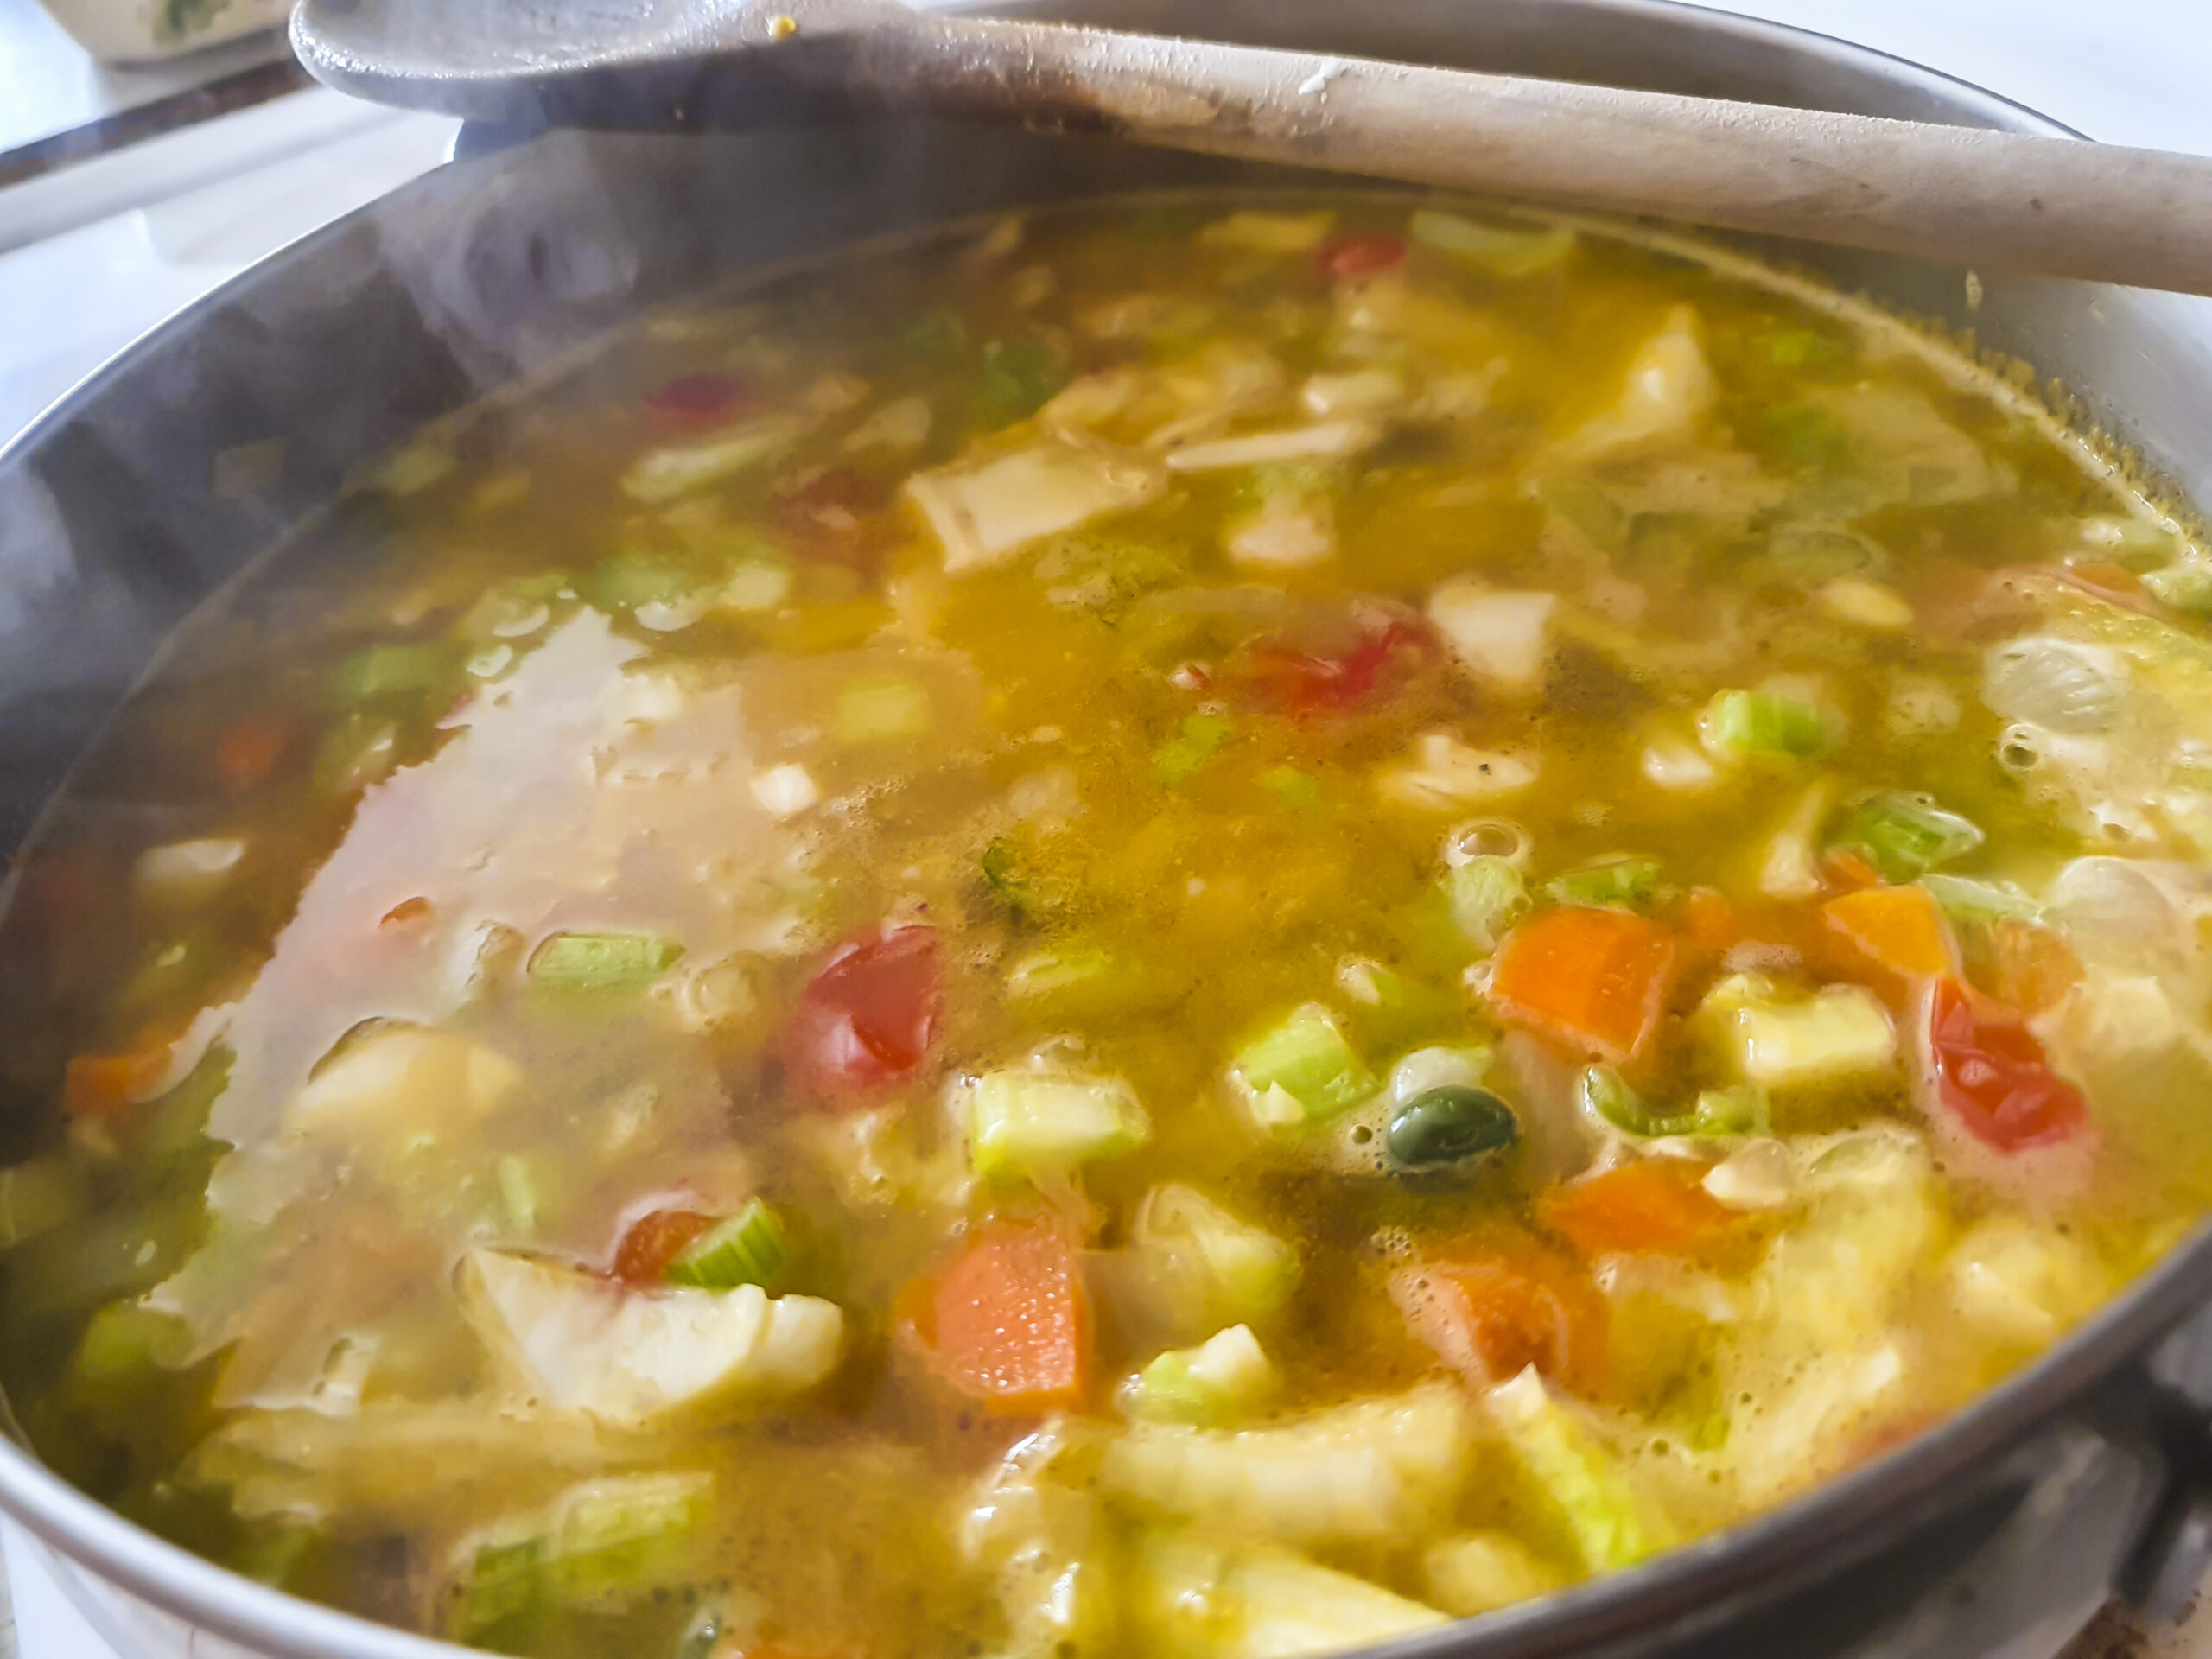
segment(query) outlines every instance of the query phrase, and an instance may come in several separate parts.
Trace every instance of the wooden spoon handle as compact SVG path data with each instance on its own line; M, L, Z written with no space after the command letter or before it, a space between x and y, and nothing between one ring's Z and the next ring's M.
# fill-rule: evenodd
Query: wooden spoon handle
M2212 293L2212 158L1930 124L1051 25L918 15L910 23L856 35L848 67L884 97L1059 127L1096 130L1138 143L1864 247L1986 269L2013 269L2201 294Z

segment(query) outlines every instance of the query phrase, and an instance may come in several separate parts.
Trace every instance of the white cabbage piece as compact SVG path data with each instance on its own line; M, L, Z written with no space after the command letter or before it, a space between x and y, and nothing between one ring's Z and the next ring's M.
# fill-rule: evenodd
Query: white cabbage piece
M906 485L906 494L918 505L942 546L946 573L956 575L995 565L1030 543L1105 516L1128 511L1154 499L1165 487L1165 478L1153 465L1126 455L1102 454L1064 442L1046 441L1017 451L915 474Z
M1845 984L1826 986L1807 999L1786 999L1759 976L1738 974L1715 983L1700 1005L1696 1016L1711 1044L1730 1062L1738 1080L1775 1091L1824 1087L1895 1071L1898 1050L1895 1029L1879 999L1866 987Z
M1382 769L1376 777L1377 788L1387 798L1427 810L1446 810L1500 798L1527 788L1538 776L1539 763L1535 753L1477 750L1447 733L1432 732L1416 736L1408 757Z
M1259 430L1179 445L1165 449L1166 465L1175 473L1191 473L1278 464L1290 461L1344 459L1372 447L1381 435L1381 428L1367 421L1344 419L1313 423L1303 426Z
M1717 384L1700 344L1701 327L1694 308L1684 303L1670 308L1659 330L1641 346L1629 365L1624 387L1612 404L1549 447L1542 457L1548 470L1630 458L1658 449L1690 445L1717 398Z
M1952 1309L1975 1332L2000 1343L2036 1351L2047 1346L2103 1300L2113 1287L2111 1275L2085 1244L2052 1223L2015 1214L1986 1217L1957 1242L1945 1260L1944 1274Z
M1461 576L1441 583L1430 595L1426 612L1462 665L1488 688L1518 695L1539 689L1549 660L1549 626L1558 602L1556 594L1541 591L1496 591L1474 578Z
M843 1315L835 1303L807 1296L768 1297L757 1285L721 1292L680 1287L640 1289L621 1287L563 1263L480 1247L469 1252L462 1268L465 1308L487 1347L508 1360L531 1395L544 1403L618 1425L639 1426L672 1413L706 1410L740 1400L786 1397L815 1385L836 1369L843 1343Z
M1495 1530L1451 1535L1432 1545L1424 1554L1424 1567L1431 1600L1456 1617L1468 1618L1551 1592L1567 1583L1568 1576L1540 1557L1511 1534Z
M1337 556L1338 543L1333 511L1326 497L1307 501L1270 502L1256 512L1236 519L1225 527L1222 545L1233 563L1258 569L1304 568L1327 563Z
M1272 1547L1225 1543L1190 1533L1163 1532L1147 1535L1136 1549L1135 1605L1153 1651L1179 1659L1284 1659L1365 1649L1448 1623L1446 1615L1358 1578L1319 1565L1293 1552Z
M453 1033L395 1022L377 1026L346 1039L319 1065L286 1105L283 1122L292 1132L381 1141L394 1144L485 1116L509 1101L524 1081L522 1070L513 1060L474 1039Z
M1054 1469L1082 1438L1081 1425L1057 1417L1016 1442L963 1494L953 1531L963 1557L970 1567L989 1573L1005 1622L1002 1652L1010 1659L1046 1659L1094 1652L1110 1645L1119 1624L1116 1564L1097 1498L1055 1477Z
M1385 1541L1433 1525L1459 1491L1476 1435L1473 1412L1457 1386L1439 1382L1421 1384L1401 1395L1352 1402L1274 1425L1240 1430L1208 1430L1162 1423L1140 1423L1106 1448L1099 1476L1106 1492L1152 1510L1236 1536L1295 1542Z

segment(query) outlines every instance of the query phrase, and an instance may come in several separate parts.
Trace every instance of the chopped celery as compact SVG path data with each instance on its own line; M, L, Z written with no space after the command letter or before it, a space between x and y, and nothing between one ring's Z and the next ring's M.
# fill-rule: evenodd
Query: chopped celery
M462 658L453 647L443 644L374 645L340 661L326 686L326 700L334 708L348 708L391 696L433 691L457 681Z
M1370 1582L1274 1547L1218 1544L1180 1531L1148 1534L1137 1550L1137 1604L1147 1627L1144 1651L1168 1659L1286 1659L1375 1647L1447 1623L1445 1615Z
M1395 1396L1360 1399L1251 1429L1210 1429L1141 1421L1105 1447L1098 1474L1103 1491L1136 1505L1236 1535L1288 1542L1391 1541L1436 1522L1457 1497L1478 1435L1475 1414L1457 1383L1431 1381Z
M1584 1114L1599 1124L1640 1139L1688 1132L1689 1118L1662 1116L1651 1111L1642 1096L1611 1065L1594 1064L1585 1066L1577 1075L1574 1095Z
M1326 1121L1373 1094L1378 1083L1349 1044L1330 1011L1316 1002L1298 1007L1278 1025L1241 1049L1230 1065L1230 1078L1257 1122L1268 1128L1283 1131Z
M787 1232L777 1211L756 1197L733 1216L712 1227L671 1258L664 1268L664 1277L671 1283L720 1291L750 1285L772 1289L791 1262L791 1249Z
M1544 896L1557 904L1593 906L1614 905L1632 906L1646 903L1656 891L1664 870L1659 860L1650 857L1624 856L1603 861L1558 875L1544 885Z
M1991 923L2006 920L2040 921L2044 906L2014 884L1929 873L1919 881L1950 919L1959 923Z
M1674 1541L1673 1529L1637 1491L1614 1453L1565 1404L1554 1398L1532 1367L1490 1391L1491 1414L1518 1464L1545 1493L1561 1516L1587 1570L1599 1572L1623 1569L1669 1546Z
M992 340L984 345L976 399L977 419L986 429L995 429L1031 416L1068 381L1067 371L1058 354L1042 341L1033 337L1018 335Z
M1742 1081L1771 1090L1816 1086L1888 1071L1895 1065L1897 1042L1888 1014L1873 992L1857 985L1829 985L1810 998L1794 1001L1777 999L1764 984L1747 976L1733 976L1715 985L1700 1007L1699 1016L1719 1047L1734 1065Z
M1182 784L1205 769L1234 730L1233 723L1227 716L1196 713L1183 719L1178 735L1155 749L1151 758L1154 774L1160 783L1171 787Z
M59 1154L49 1154L0 1170L0 1252L60 1224L80 1211L86 1197L82 1173L72 1161Z
M683 1582L696 1571L712 1497L713 1478L705 1473L669 1473L594 1480L572 1489L547 1511L501 1523L462 1548L466 1559L453 1633L469 1643L506 1645L502 1639L556 1626L576 1610L614 1608Z
M1698 1094L1691 1116L1693 1134L1710 1137L1767 1134L1770 1128L1770 1106L1764 1090L1747 1083L1722 1088L1704 1090Z
M1007 995L1020 1002L1046 1004L1076 1010L1112 1011L1155 1001L1162 989L1139 967L1107 948L1069 944L1042 947L1017 958L1007 970Z
M1700 717L1700 734L1709 748L1741 755L1780 755L1798 758L1816 757L1826 750L1829 741L1827 723L1819 709L1808 702L1763 692L1737 690L1719 692L1708 703Z
M1837 842L1862 853L1885 880L1900 884L1914 880L1935 868L1964 855L1983 844L1984 833L1968 820L1939 806L1929 797L1891 792L1873 796L1854 808Z
M1493 950L1531 903L1520 872L1511 861L1501 855L1482 854L1448 869L1443 880L1452 917L1461 931L1484 953Z
M681 944L667 936L642 933L577 931L556 932L547 937L530 956L525 973L533 985L550 991L638 993L674 965L684 952Z
M1086 1161L1122 1154L1145 1144L1150 1135L1149 1121L1132 1087L1122 1078L1017 1069L988 1072L967 1080L962 1087L966 1125L976 1172L988 1179L1007 1179L1063 1171Z
M1409 1039L1456 1016L1459 1005L1452 996L1365 957L1346 957L1338 962L1335 977L1338 988L1354 1004L1353 1019L1362 1035L1373 1040L1394 1043Z
M1576 245L1576 232L1560 226L1510 227L1488 225L1457 214L1424 208L1411 214L1408 227L1412 240L1473 265L1493 276L1511 280L1555 266Z
M582 589L583 598L601 611L630 613L644 606L677 606L698 593L705 584L700 574L684 563L641 551L614 555L598 563L585 577Z
M1281 1380L1248 1325L1226 1328L1197 1347L1160 1353L1124 1385L1118 1396L1124 1414L1135 1420L1182 1423L1204 1427L1219 1427L1243 1415L1273 1393Z
M1288 765L1278 765L1259 773L1258 782L1285 805L1301 810L1309 810L1318 805L1320 797L1319 782L1311 774Z
M834 727L839 742L855 746L911 737L927 730L932 721L932 706L928 692L918 681L897 674L867 677L850 683L839 693L835 707Z
M1140 1203L1131 1225L1128 1254L1130 1293L1154 1320L1178 1333L1193 1336L1269 1314L1287 1303L1300 1278L1300 1260L1294 1246L1242 1218L1192 1186L1167 1182L1152 1189Z

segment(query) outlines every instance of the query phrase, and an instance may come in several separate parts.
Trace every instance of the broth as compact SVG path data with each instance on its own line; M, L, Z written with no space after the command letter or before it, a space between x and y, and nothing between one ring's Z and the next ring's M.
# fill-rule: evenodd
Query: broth
M1741 263L1454 203L1370 196L1148 199L963 227L652 319L561 380L428 435L196 618L79 770L17 871L0 1001L9 1084L43 1138L0 1175L4 1382L33 1443L69 1479L169 1538L296 1592L493 1649L545 1656L1275 1655L1358 1647L1615 1570L1759 1511L1908 1437L2051 1344L2183 1234L2212 1194L2206 918L2212 915L2212 563L2038 407L1899 324Z

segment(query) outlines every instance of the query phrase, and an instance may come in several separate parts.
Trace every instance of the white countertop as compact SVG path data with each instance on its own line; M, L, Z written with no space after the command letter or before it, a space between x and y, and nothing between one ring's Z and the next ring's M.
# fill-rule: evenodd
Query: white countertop
M120 194L93 219L50 201L32 204L55 229L9 248L7 193L0 193L0 438L129 339L275 248L435 163L453 130L449 123L364 110L320 91L225 120L260 124L210 140L253 161L244 171L207 178L179 193L137 201L109 175L55 180L79 207L106 189ZM1986 86L2104 142L2212 152L2212 0L1745 0L1725 8L1856 41ZM177 90L213 60L145 71L102 71L74 53L31 0L0 0L0 149ZM22 1659L101 1659L106 1650L21 1547L6 1550ZM2186 1628L2158 1634L2145 1652L2160 1659L2212 1656L2212 1635ZM267 42L213 48L244 67L269 54ZM0 1584L0 1659L10 1654L5 1586ZM35 347L7 350L9 336Z

